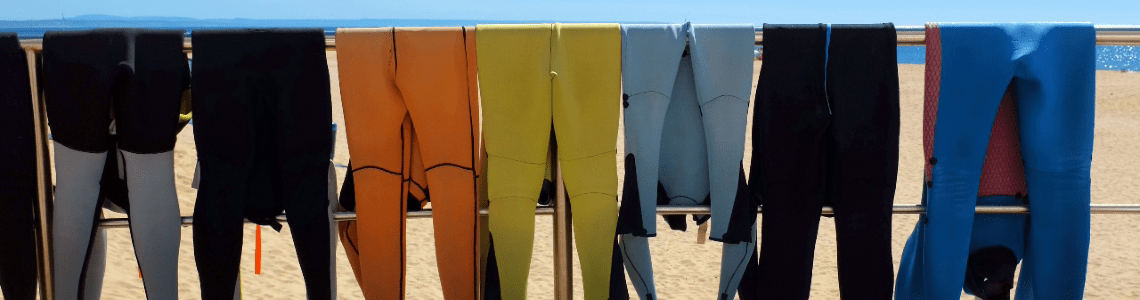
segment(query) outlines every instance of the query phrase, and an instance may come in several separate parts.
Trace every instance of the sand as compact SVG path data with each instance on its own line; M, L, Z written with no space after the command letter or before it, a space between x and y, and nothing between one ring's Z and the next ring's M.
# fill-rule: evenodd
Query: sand
M1098 204L1120 204L1140 202L1128 194L1140 188L1140 179L1134 172L1140 165L1133 152L1140 144L1140 79L1140 74L1098 70L1095 149L1092 176L1092 202ZM1140 299L1140 261L1131 257L1140 254L1140 217L1133 215L1093 215L1092 236L1086 292L1086 299ZM696 229L685 232L672 231L658 218L659 236L651 240L658 294L663 299L714 299L719 278L720 244L712 241L697 245ZM246 225L241 270L242 291L245 299L304 299L305 291L288 226L279 233L263 227L263 274L254 275L254 225ZM918 204L923 167L921 132L923 77L923 65L900 65L901 97L901 133L899 173L895 204ZM407 299L443 299L435 259L431 219L408 220ZM107 268L103 291L103 299L145 299L132 248L129 231L125 229L109 229ZM817 242L811 295L815 299L838 299L835 229L831 218L822 218ZM537 216L534 252L528 289L530 299L553 299L552 217ZM188 126L180 135L175 150L176 186L181 215L192 215L196 191L190 187L196 158L192 126ZM191 227L183 227L179 260L179 292L182 299L200 299L198 275L195 268ZM338 242L337 280L340 299L364 299ZM896 269L904 245L918 218L914 215L897 215L893 220L893 251ZM344 127L337 75L335 52L328 52L330 74L332 79L333 120ZM334 163L346 165L349 157L345 135L342 130L337 137ZM619 134L617 164L619 181L623 176L621 156L624 143ZM582 299L580 272L574 272L575 299ZM750 163L751 142L746 145L745 165ZM345 175L345 168L337 167L338 180ZM761 65L758 61L754 69L758 73ZM110 212L107 217L123 217Z

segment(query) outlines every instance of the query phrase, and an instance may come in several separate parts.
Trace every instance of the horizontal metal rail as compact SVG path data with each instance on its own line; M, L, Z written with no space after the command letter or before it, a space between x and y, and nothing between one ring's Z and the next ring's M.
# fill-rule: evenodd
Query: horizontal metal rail
M1097 32L1096 39L1097 45L1108 46L1119 46L1140 45L1140 26L1134 25L1095 25L1094 27ZM925 39L925 27L921 25L904 25L896 27L898 46L920 46L924 45ZM20 41L23 48L38 51L42 50L42 39L25 39ZM326 35L325 43L328 50L335 50L336 44L334 35ZM755 27L755 45L763 45L762 27ZM185 38L183 43L184 47L184 51L188 52L192 51L191 38Z
M1140 204L1096 204L1090 206L1090 214L1140 214ZM710 206L694 205L696 206L658 206L657 215L683 215L687 214L706 215L710 214ZM1031 209L1027 206L975 206L975 214L1029 214ZM892 212L895 214L926 214L926 208L918 204L893 205ZM99 226L103 228L128 228L128 218L108 218L100 221ZM432 218L432 211L428 209L420 211L412 211L407 213L407 219ZM338 212L333 215L335 221L349 221L356 220L357 216L355 212ZM554 207L540 207L535 210L535 215L554 215ZM181 220L182 226L190 226L193 222L193 216L182 216ZM831 206L825 206L821 209L821 214L826 216L835 215ZM284 223L287 219L286 215L278 215L277 220ZM481 209L480 214L485 216L489 214L489 209ZM762 214L762 208L757 211Z
M42 39L23 39L20 44L28 53L30 85L34 104L38 109L33 112L38 124L36 135L38 168L37 173L38 194L37 219L39 254L38 265L41 283L40 287L40 299L54 299L52 273L51 217L50 186L51 179L47 156L47 141L44 103L37 85L38 63L42 49ZM536 208L535 215L556 215L555 230L555 247L562 249L555 251L556 261L555 265L556 299L571 299L570 274L569 264L559 264L558 261L570 261L570 235L572 230L564 220L569 217L569 210L548 207ZM1096 25L1096 45L1140 45L1140 26ZM898 45L923 45L925 39L923 26L896 26ZM1092 214L1140 214L1140 204L1120 205L1094 205L1090 207ZM663 215L692 214L709 214L710 208L706 206L665 206L658 208L657 213ZM977 206L974 212L988 214L1027 214L1031 210L1026 206ZM904 205L895 205L892 210L894 214L925 214L925 207L914 204ZM124 228L130 226L127 218L110 218L99 221L100 228ZM356 220L356 214L351 212L334 213L334 219L338 221ZM432 215L430 210L408 212L407 218L426 218ZM326 33L326 49L335 50L335 37ZM755 45L762 45L762 28L756 28ZM183 44L185 52L192 52L191 39L185 38ZM183 225L192 225L193 217L185 216L180 218ZM833 215L831 207L823 207L820 212L824 215ZM286 221L286 216L277 216L278 221ZM486 216L489 210L483 209L479 213Z

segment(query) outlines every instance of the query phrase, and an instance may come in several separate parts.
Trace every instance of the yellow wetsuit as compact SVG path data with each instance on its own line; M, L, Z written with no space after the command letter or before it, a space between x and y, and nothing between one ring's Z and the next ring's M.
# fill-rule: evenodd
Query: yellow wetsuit
M533 25L480 25L476 27L480 85L487 156L488 193L490 204L489 228L493 239L503 299L525 299L534 235L534 210L546 169L552 123L558 147L557 153L573 214L574 236L581 263L585 299L605 299L608 294L611 260L617 215L616 140L621 90L621 35L618 24L537 24Z

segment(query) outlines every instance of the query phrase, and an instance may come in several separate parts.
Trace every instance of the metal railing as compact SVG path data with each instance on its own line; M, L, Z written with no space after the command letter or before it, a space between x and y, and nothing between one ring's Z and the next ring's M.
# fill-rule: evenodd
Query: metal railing
M42 39L27 39L20 42L26 52L34 112L38 194L36 212L37 221L36 232L39 249L40 299L54 299L54 291L51 231L52 197L52 178L48 156L46 106L37 82L42 48ZM554 207L536 207L536 215L554 215L555 300L572 300L572 242L571 213L567 206L564 187L561 183L561 169L556 167L554 182L558 182ZM1096 45L1140 45L1140 26L1096 25ZM903 46L925 45L924 26L896 26L898 45ZM1119 205L1091 205L1091 214L1140 214L1140 205L1135 204ZM659 215L695 214L710 214L709 206L664 206L656 208ZM975 212L981 214L1029 214L1031 209L1027 206L976 206ZM894 205L892 212L896 214L925 214L925 207L916 204ZM100 219L99 228L124 228L129 225L126 218ZM334 213L334 219L338 221L356 220L356 214L351 212ZM431 210L408 212L407 218L431 218ZM334 36L326 36L326 48L333 51L336 47ZM762 45L762 29L756 28L755 45ZM184 226L193 224L192 217L184 216L180 220ZM191 41L188 37L184 42L184 51L192 52ZM831 207L823 207L820 214L829 215L833 213ZM488 209L482 209L479 214L488 215ZM286 220L283 215L276 218L282 221Z

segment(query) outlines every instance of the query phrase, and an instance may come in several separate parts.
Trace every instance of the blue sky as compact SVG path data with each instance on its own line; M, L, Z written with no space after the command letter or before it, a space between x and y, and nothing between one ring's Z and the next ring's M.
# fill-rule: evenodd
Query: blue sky
M674 0L630 1L575 0L529 1L506 0L486 1L415 1L319 0L201 0L175 1L147 0L6 0L0 10L0 20L56 19L86 14L105 14L123 16L168 16L202 18L300 19L431 19L510 20L606 21L629 22L643 21L662 22L741 23L849 23L894 22L900 25L919 25L928 21L1089 21L1099 24L1140 24L1140 0L1072 1L1045 0L1027 1L1001 0L920 0L898 1L808 0L763 0L741 1L736 0L680 1Z

